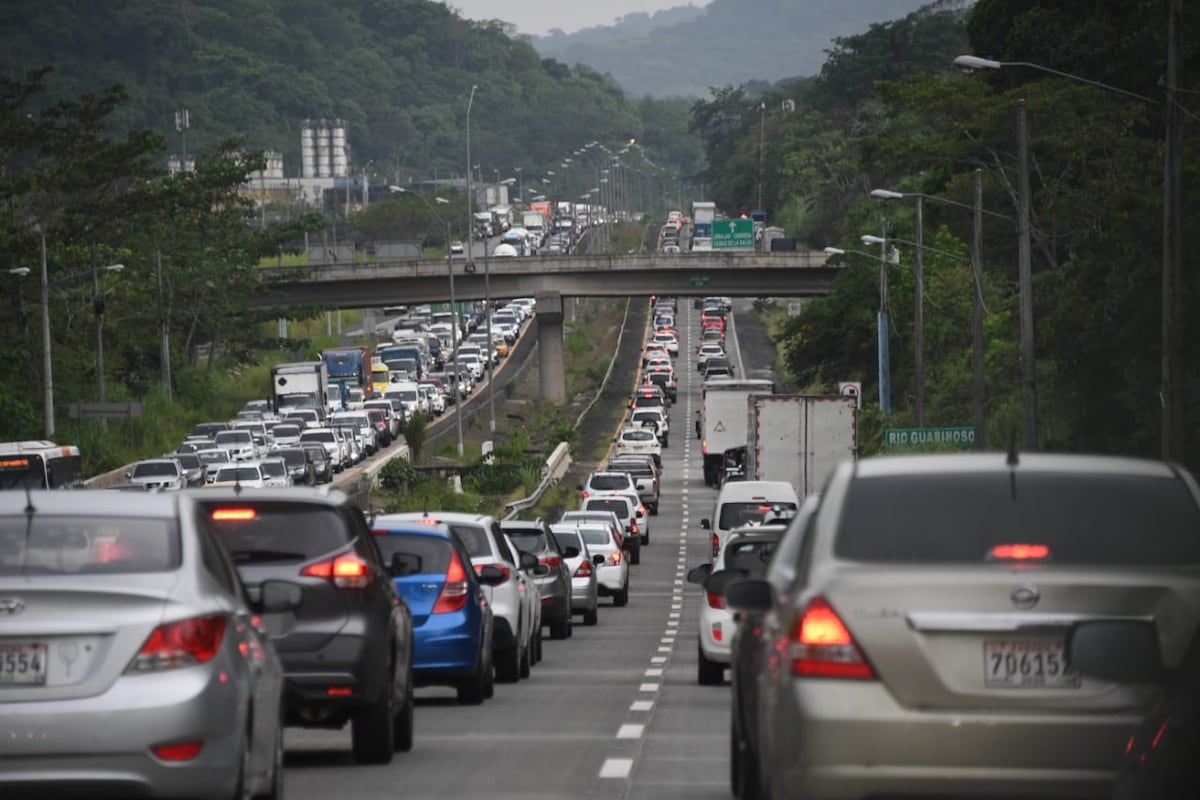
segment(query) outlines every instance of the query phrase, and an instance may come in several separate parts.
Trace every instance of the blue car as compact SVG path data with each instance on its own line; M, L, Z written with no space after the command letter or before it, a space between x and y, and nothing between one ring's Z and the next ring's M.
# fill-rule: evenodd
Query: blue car
M495 691L492 655L493 622L491 609L484 598L481 585L503 582L504 575L497 567L484 567L478 575L471 565L471 557L460 540L444 524L394 520L385 515L374 518L373 528L378 546L398 591L410 608L413 622L413 673L416 686L442 685L455 687L459 703L480 704Z

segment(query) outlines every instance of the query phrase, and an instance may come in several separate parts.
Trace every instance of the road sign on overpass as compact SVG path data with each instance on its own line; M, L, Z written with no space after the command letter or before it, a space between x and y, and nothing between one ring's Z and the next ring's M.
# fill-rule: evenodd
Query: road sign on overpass
M712 250L731 249L754 249L753 219L730 219L728 220L720 220L712 222Z

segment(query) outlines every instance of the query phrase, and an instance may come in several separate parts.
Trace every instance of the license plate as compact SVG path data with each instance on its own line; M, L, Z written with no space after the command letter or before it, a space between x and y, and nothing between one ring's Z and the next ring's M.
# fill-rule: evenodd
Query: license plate
M46 645L41 643L26 643L24 644L0 644L0 685L18 684L23 685L43 685L46 680Z
M1081 678L1067 663L1064 645L1061 641L1023 641L984 641L985 682L987 686L997 688L1079 688Z

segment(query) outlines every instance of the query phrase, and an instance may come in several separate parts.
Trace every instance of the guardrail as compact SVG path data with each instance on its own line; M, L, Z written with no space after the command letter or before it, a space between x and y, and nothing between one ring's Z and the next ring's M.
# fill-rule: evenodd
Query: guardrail
M334 482L335 486L347 494L358 507L365 512L370 512L370 497L372 489L377 487L379 472L389 463L398 457L411 462L411 451L407 443L401 443L387 449L369 462L342 475Z
M506 506L504 520L512 520L521 511L537 504L546 490L552 486L565 475L571 464L569 443L561 441L547 459L544 467L542 480L536 488L529 496L513 502Z

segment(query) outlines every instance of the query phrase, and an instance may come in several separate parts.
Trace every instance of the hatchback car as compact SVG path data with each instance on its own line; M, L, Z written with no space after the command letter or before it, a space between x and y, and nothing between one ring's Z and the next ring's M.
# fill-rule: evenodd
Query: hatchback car
M732 608L761 614L762 638L778 653L745 678L756 682L756 747L744 760L769 796L864 797L879 794L1035 795L1045 797L1108 796L1132 729L1162 693L1153 684L1120 682L1078 673L1067 658L1066 644L1076 629L1100 621L1153 625L1160 660L1168 669L1182 661L1200 624L1200 488L1183 468L1159 462L1115 457L1010 453L890 457L843 463L832 473L804 538L788 598L779 605L770 582L750 579L725 588Z
M649 544L649 529L648 516L635 489L598 494L593 494L581 501L580 511L610 511L616 515L623 525L623 540L625 549L629 550L632 562L636 564L640 562L640 548Z
M628 425L643 426L651 425L654 429L661 446L665 449L669 447L670 433L669 419L663 407L646 407L634 409L631 413L628 420Z
M654 430L640 425L636 427L627 426L622 429L614 443L614 454L620 455L629 454L643 454L651 456L654 460L656 466L661 468L662 458L662 446Z
M294 488L269 490L197 490L191 493L228 551L252 599L268 581L284 579L300 583L302 598L295 611L264 615L261 621L282 661L286 677L285 720L288 725L339 730L350 721L352 750L356 762L381 764L390 762L395 751L409 751L413 740L413 623L409 608L396 589L365 519L346 494L335 490Z
M492 611L484 596L483 585L493 585L503 580L503 573L493 565L485 566L477 577L468 552L460 539L443 523L434 524L393 520L389 515L381 515L372 520L376 541L398 591L405 599L413 616L414 636L413 671L416 686L447 685L455 687L459 703L480 704L494 692L494 673L492 662L493 620Z
M597 571L586 545L573 523L557 523L550 526L551 533L563 554L563 560L571 574L572 594L572 614L582 615L583 624L590 626L598 623L598 594Z
M566 554L551 534L548 526L543 521L507 520L501 522L501 529L518 551L534 556L539 564L546 567L546 573L534 577L542 603L542 625L549 628L552 639L565 639L572 634L572 575L566 560Z
M592 562L596 572L598 591L600 595L612 597L614 606L621 607L627 605L629 597L629 561L625 556L620 541L611 529L604 524L580 521L558 523L556 530L560 531L565 530L564 525L571 525L579 534L592 558Z
M651 515L658 515L660 500L660 492L659 471L651 456L625 455L612 457L605 466L605 471L624 472L630 475L634 481L637 491L642 503L649 511Z
M286 613L298 603L299 588L292 582L268 582L249 600L228 557L188 497L179 494L79 492L0 492L0 595L5 613L0 649L0 714L7 732L0 750L0 795L7 797L98 797L227 798L282 793L283 732L280 720L283 672L275 651L256 626L254 613Z

